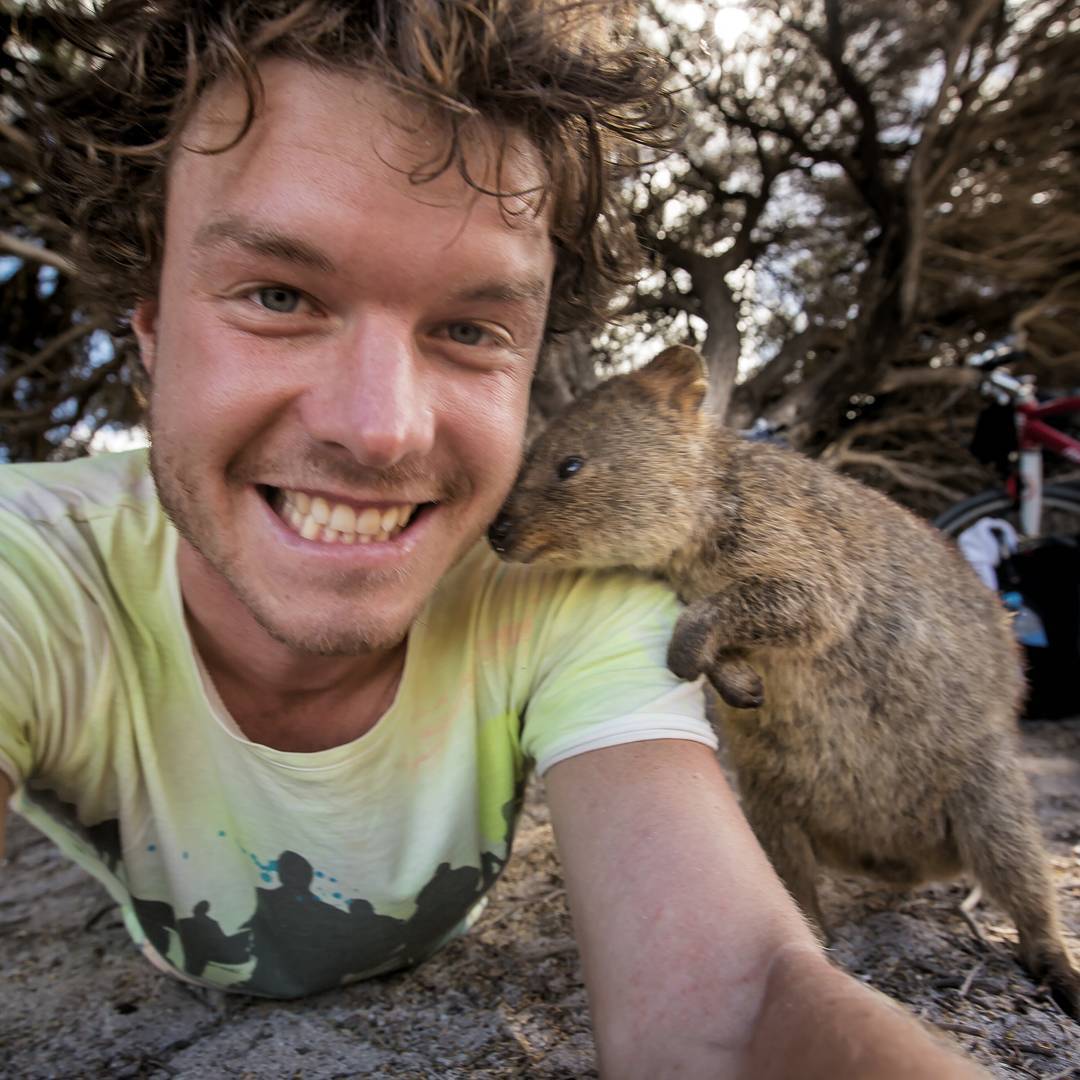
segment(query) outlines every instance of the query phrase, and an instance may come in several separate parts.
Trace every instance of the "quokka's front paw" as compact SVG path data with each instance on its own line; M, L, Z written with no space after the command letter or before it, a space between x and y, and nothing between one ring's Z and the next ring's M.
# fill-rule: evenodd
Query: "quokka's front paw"
M761 678L745 659L731 657L719 657L709 666L707 674L714 687L723 701L734 708L749 709L760 707L764 700L764 688Z
M670 671L681 679L693 682L703 671L702 648L704 633L682 632L677 631L669 643L667 655L667 665Z

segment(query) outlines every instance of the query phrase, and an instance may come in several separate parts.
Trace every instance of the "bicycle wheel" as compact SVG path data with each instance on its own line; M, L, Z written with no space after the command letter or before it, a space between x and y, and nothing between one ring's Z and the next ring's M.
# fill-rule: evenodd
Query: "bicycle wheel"
M954 538L978 520L988 517L1003 518L1020 531L1019 506L1004 489L994 489L979 494L954 505L935 518L932 523L945 534ZM1080 535L1080 487L1048 483L1043 489L1042 535Z

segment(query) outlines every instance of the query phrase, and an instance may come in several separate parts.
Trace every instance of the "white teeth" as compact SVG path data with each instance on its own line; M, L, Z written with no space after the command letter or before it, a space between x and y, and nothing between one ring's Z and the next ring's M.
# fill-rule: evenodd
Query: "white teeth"
M326 500L320 497L315 497L312 501L310 509L310 513L320 525L326 525L330 519L330 507Z
M382 515L376 508L367 508L358 515L356 521L356 531L361 534L374 535L380 531Z
M354 533L356 526L356 515L354 510L346 504L338 503L334 507L329 519L329 527L339 532Z
M280 488L280 498L275 503L283 520L305 539L352 545L358 543L387 542L399 533L410 520L416 508L415 504L402 504L383 509L368 507L358 512L347 503L333 502L322 496L311 496L304 492Z

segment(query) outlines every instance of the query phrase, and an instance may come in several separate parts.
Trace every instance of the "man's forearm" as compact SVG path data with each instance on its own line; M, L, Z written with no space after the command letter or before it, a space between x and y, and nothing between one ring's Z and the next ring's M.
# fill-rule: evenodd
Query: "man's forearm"
M657 1077L679 1077L688 1080L958 1080L987 1080L990 1074L944 1044L899 1005L833 967L815 947L801 944L783 947L772 966L763 998L745 1039L733 1039L724 1013L735 1003L711 1003L703 998L698 1016L670 1025L637 1025L633 1030L597 1031L601 1076L608 1080L652 1080Z
M771 967L763 1001L738 1075L750 1080L791 1080L793 1062L799 1062L798 1080L926 1080L976 1080L990 1075L974 1063L949 1049L900 1006L833 967L817 952L798 945L781 949Z
M590 1000L601 1075L612 1080L652 1080L663 1077L706 1080L971 1080L987 1075L946 1048L899 1007L834 968L817 945L746 823L710 749L695 743L663 740L623 745L582 754L554 765L545 778Z

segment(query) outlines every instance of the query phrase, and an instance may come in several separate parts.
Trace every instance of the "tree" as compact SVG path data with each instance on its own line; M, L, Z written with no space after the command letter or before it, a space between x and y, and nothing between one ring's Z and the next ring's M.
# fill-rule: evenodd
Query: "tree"
M948 501L985 478L956 451L977 402L962 358L1009 334L1023 333L1046 382L1076 379L1078 278L1077 130L1071 114L1080 94L1080 20L1064 0L921 2L910 0L747 0L746 32L734 51L703 35L724 4L703 5L705 20L687 26L683 8L655 0L646 23L653 39L669 50L676 77L687 84L688 133L679 155L647 168L631 196L654 267L625 309L635 325L665 339L694 339L709 361L713 398L730 422L743 427L760 417L784 426L790 441L919 504ZM740 358L749 372L737 382Z
M139 412L124 349L105 331L105 321L82 310L75 299L71 266L62 253L66 239L62 226L42 210L41 185L48 180L36 175L32 149L15 100L32 67L52 68L72 62L71 54L57 38L52 25L24 6L17 13L0 11L0 248L0 444L0 460L38 460L80 454L99 427L109 423L126 426L136 422Z
M603 370L638 363L674 340L696 343L708 361L713 402L732 424L743 428L760 419L783 428L788 441L928 511L988 481L961 450L979 402L965 358L1012 335L1026 343L1043 386L1080 382L1080 137L1072 114L1080 93L1080 17L1066 0L846 0L654 0L643 6L641 33L668 54L687 111L685 138L671 157L643 161L626 190L650 262L613 328L591 341L582 333L554 340L537 375L533 400L537 424L598 379ZM0 441L15 458L75 452L88 431L109 420L130 421L137 413L123 347L110 352L91 318L75 307L64 268L62 230L44 214L10 94L0 97L0 245L19 256L14 274L0 284ZM35 51L13 42L10 17L0 23L7 45L0 58L9 88L25 78L30 66L72 63L70 54L24 11Z

